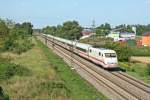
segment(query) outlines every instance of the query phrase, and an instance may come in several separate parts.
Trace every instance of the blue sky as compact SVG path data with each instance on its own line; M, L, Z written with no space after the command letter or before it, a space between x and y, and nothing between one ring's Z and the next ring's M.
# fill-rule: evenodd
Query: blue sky
M150 22L150 0L0 0L0 18L6 18L11 19L17 22L31 21L34 25L35 28L40 28L44 27L48 25L54 25L61 24L65 21L70 20L77 20L83 26L90 27L94 18L96 25L99 25L106 22L107 22L114 26L116 25L123 24L149 24Z

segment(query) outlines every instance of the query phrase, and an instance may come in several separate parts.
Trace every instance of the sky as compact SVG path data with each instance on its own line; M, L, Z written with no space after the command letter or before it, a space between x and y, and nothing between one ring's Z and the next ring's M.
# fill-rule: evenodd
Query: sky
M71 20L77 20L82 26L87 27L91 27L93 19L95 22L96 26L97 26L106 22L110 23L113 27L114 26L121 24L150 24L150 0L0 0L0 18L6 19L5 18L11 19L16 22L32 22L35 28L42 28L48 25L51 26L61 24L66 21Z

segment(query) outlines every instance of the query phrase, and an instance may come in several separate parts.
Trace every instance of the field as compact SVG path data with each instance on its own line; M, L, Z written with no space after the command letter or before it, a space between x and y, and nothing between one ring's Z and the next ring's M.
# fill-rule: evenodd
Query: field
M20 55L15 54L8 52L2 53L1 56L2 57L6 59L9 59L11 65L11 63L13 63L17 65L18 65L19 70L21 67L21 69L25 70L23 75L22 74L20 75L21 70L17 71L19 72L17 74L13 74L10 78L0 81L0 85L9 96L11 100L25 100L29 99L36 100L106 100L107 98L96 90L96 89L87 82L83 80L80 76L70 69L66 63L60 58L57 56L50 50L39 41L34 39L35 46L30 50ZM11 67L10 65L7 66Z
M135 62L119 62L119 66L124 69L125 69L128 74L138 79L143 81L144 82L148 84L150 84L150 66L149 66L145 63L138 62L134 61Z
M139 57L135 56L137 57L134 56L133 57L132 56L130 60L132 61L136 61L144 63L148 63L146 64L150 63L150 57Z

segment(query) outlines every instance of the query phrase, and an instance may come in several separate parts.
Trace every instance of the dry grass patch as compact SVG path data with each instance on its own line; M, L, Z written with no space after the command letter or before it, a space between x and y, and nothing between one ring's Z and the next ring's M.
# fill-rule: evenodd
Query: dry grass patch
M148 63L146 64L150 63L150 57L137 57L133 56L132 58L131 56L131 61L136 61L144 63Z
M4 86L7 87L6 90L7 92L8 90L8 93L12 100L25 100L30 99L37 100L41 99L39 100L50 100L50 98L57 100L61 100L60 99L56 99L60 96L64 98L65 98L69 97L67 96L67 92L65 88L63 90L63 87L56 87L48 84L52 84L55 83L55 80L49 80L46 78L41 78L37 77L33 76L35 77L25 77L19 78L21 77L16 77L8 81L7 82ZM17 78L17 82L16 80ZM63 98L62 100L64 100Z
M53 87L53 85L51 85L47 87L42 87L42 84L49 84L54 82L54 83L60 80L56 74L55 70L53 68L42 50L37 46L35 46L35 47L27 52L20 54L22 55L18 55L11 53L7 52L2 54L4 58L11 58L11 62L25 67L29 69L30 70L32 74L28 76L20 76L16 75L9 79L4 81L0 84L7 93L12 100L27 100L31 99L36 100L50 100L51 98L55 100L60 100L60 96L61 98L61 100L65 100L66 99L68 95L66 94L68 93L66 89L61 88L57 87ZM56 93L58 95L53 95ZM63 84L63 82L60 83Z
M3 52L5 53L1 53L0 55L2 58L6 58L12 60L20 56L11 52Z
M51 66L50 62L48 60L45 56L44 52L39 48L38 47L34 47L33 49L25 53L24 53L20 56L16 57L13 61L14 63L26 66L31 70L38 76L42 76L40 75L44 76L53 77L55 76L55 70L54 72L53 68L50 68Z
M11 62L23 66L31 71L32 74L27 76L20 76L16 75L7 80L4 81L0 84L7 93L12 100L84 100L106 100L105 96L101 94L94 88L85 81L78 75L70 69L66 63L60 58L54 54L54 53L41 43L42 42L37 41L37 43L34 48L33 48L27 52L22 54L18 56L15 56Z

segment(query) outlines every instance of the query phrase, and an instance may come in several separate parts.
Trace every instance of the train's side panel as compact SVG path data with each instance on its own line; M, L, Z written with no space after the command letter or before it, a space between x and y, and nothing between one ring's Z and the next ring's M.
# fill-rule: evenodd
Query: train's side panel
M108 68L108 67L110 68L115 66L110 65L109 67L109 65L105 63L105 59L104 55L105 51L107 54L107 49L102 48L100 49L94 48L90 45L82 43L80 43L64 39L57 37L53 37L55 36L48 35L48 37L53 38L52 41L53 39L57 40L57 43L62 44L63 47L68 49L69 50L73 50L73 52L74 52L85 58L86 58L94 62L95 63L100 65L104 67L104 68Z
M105 65L105 63L101 55L98 54L101 52L93 48L90 48L89 53L89 59L98 64L104 67Z
M68 44L67 48L66 46L64 46L68 49L72 49L70 47L70 45L74 45L74 52L85 58L86 58L94 62L103 66L105 65L102 61L98 61L100 60L96 58L99 58L95 56L97 56L95 51L95 54L93 51L92 54L89 52L89 48L92 48L92 46L87 44L81 43L76 43L69 40L64 39L56 37L49 35L47 36L53 39L51 40L56 39L57 40L57 44L59 40L60 42ZM81 51L75 48L77 47L82 48L86 50L86 52Z

